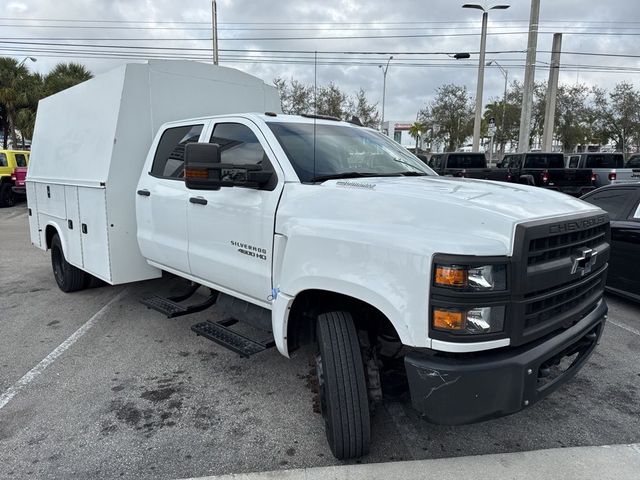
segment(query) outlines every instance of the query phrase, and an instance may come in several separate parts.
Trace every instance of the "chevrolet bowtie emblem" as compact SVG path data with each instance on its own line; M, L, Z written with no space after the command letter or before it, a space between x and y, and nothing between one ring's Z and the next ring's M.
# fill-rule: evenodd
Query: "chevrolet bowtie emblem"
M571 273L572 275L579 272L581 276L583 276L591 272L591 270L596 261L597 252L592 249L584 247L577 250L573 257L573 263Z

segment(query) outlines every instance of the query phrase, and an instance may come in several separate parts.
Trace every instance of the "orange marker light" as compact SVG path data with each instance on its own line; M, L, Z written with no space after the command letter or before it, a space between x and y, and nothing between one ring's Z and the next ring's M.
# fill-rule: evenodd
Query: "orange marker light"
M454 266L443 266L439 265L436 267L435 280L436 285L443 286L463 287L467 286L468 278L468 272L466 268Z
M464 312L440 309L433 309L433 324L434 328L446 330L463 330L465 326Z
M194 168L190 168L185 171L185 177L191 179L207 179L209 178L209 174L207 169Z

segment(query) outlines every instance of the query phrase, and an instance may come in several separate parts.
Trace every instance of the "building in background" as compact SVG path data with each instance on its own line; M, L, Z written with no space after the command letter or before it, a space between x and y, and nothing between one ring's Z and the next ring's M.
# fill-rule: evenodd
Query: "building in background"
M382 126L382 132L398 143L406 148L415 149L416 143L416 139L409 134L409 130L415 121L397 121L391 120L389 121L385 121ZM420 142L418 147L421 147Z

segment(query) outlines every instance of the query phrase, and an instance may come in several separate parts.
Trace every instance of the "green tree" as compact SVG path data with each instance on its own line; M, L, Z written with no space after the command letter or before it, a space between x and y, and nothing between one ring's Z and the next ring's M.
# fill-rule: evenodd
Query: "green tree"
M558 89L555 117L555 135L561 143L565 152L570 152L575 150L576 146L586 140L592 142L594 136L593 131L590 127L591 123L592 113L589 103L589 88L583 84L578 84L574 85L560 85Z
M419 114L419 121L430 128L430 137L432 141L444 142L448 151L454 151L464 144L465 140L473 133L473 114L474 108L466 87L453 84L447 84L439 87L436 91L436 96Z
M349 110L348 96L343 92L331 81L328 86L319 88L317 92L317 113L320 115L324 115L336 117L341 119L345 117Z
M299 115L305 113L309 113L313 112L313 87L304 84L293 79L288 82L285 79L277 78L273 81L279 93L281 102L282 112L286 114Z
M366 96L366 92L362 88L356 93L355 97L349 99L348 104L348 114L359 118L363 125L370 128L378 128L380 123L380 115L378 111L377 104L370 104Z
M94 76L83 65L71 62L69 63L58 63L44 78L42 92L43 97L49 96L92 78Z
M288 81L281 78L275 78L274 85L279 92L283 114L297 115L316 112L320 115L326 115L348 120L353 116L357 116L366 127L377 127L380 121L377 104L371 104L367 99L365 90L361 89L353 96L348 95L332 82L325 86L320 86L316 89L313 85L308 85L293 79Z
M418 152L419 144L419 140L425 130L425 126L421 123L417 121L410 126L409 131L409 135L413 138L414 138L416 142L415 147L415 152L417 153Z
M24 65L20 65L17 60L9 57L0 57L0 103L2 107L5 135L3 148L7 148L8 137L10 136L14 147L17 146L16 123L17 111L28 103L28 96L25 84L25 80L29 74L28 70Z
M640 93L630 82L620 82L610 94L603 89L593 88L594 102L595 106L601 117L599 124L599 131L601 138L607 137L615 142L618 149L626 153L630 144L640 139Z

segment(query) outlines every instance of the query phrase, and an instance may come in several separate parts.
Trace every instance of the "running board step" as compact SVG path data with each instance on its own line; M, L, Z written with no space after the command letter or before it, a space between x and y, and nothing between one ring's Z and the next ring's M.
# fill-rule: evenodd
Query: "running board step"
M236 353L245 358L263 351L276 345L273 341L265 342L259 342L238 333L221 323L227 323L228 326L231 322L216 323L207 321L202 323L194 324L191 328L198 336L202 336Z
M189 305L183 305L179 302L189 299L200 286L196 284L183 294L167 298L155 295L142 299L141 303L149 308L164 314L169 318L173 318L202 311L214 305L218 296L218 292L212 290L210 296L200 303Z

